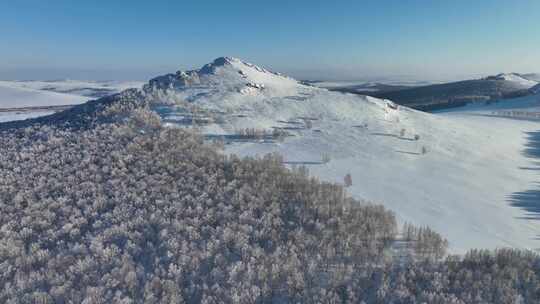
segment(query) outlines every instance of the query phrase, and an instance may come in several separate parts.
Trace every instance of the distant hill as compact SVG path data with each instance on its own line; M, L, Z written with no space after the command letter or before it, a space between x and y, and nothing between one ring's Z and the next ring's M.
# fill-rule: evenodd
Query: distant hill
M303 82L313 86L322 88L337 92L358 94L361 95L370 95L376 92L378 93L394 91L407 89L434 84L433 82L408 80L393 80L389 79L385 80L370 81L368 82L362 81L305 81Z
M338 92L349 93L353 93L367 95L373 94L375 92L379 93L397 91L407 89L414 88L414 86L402 85L386 84L382 83L366 83L364 84L355 85L349 86L328 88L329 90Z
M462 106L474 102L487 102L493 100L520 97L531 94L530 89L539 83L524 78L518 74L500 74L481 79L469 80L440 84L386 91L371 92L362 92L364 94L378 98L389 99L399 104L404 105L421 110L432 110Z
M521 74L521 76L529 80L536 81L536 82L540 82L540 73L529 73L525 74Z

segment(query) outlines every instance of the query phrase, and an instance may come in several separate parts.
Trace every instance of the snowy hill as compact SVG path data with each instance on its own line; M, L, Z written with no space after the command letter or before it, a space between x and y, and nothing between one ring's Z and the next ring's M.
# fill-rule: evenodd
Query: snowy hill
M526 74L521 74L522 77L529 80L533 81L540 82L540 73L528 73Z
M172 127L197 127L211 140L224 141L226 152L246 156L280 152L289 166L306 165L311 173L326 181L342 183L345 175L351 173L353 185L347 188L351 196L383 204L395 212L400 221L430 226L450 240L450 251L461 252L471 248L492 248L508 246L523 248L539 248L540 221L532 220L537 216L518 195L530 190L537 179L536 171L528 169L534 166L534 160L524 150L530 138L527 133L540 129L539 121L507 119L467 110L435 115L417 111L396 105L390 101L353 94L345 94L303 84L293 79L235 58L224 57L193 71L183 71L154 78L139 91L133 90L91 102L36 121L43 122L69 121L78 122L93 111L99 111L105 105L128 100L133 103L148 104L162 117L163 122Z
M206 65L199 70L190 71L184 72L180 71L175 74L169 74L152 79L149 83L143 87L143 91L155 98L162 96L188 101L192 101L198 97L193 95L192 92L204 93L208 98L212 97L213 101L218 102L222 98L221 94L244 96L269 96L280 97L294 93L299 85L297 81L277 73L274 73L254 65L247 63L235 58L223 57L217 59L212 63Z
M430 111L433 110L463 106L470 103L480 103L492 100L514 98L528 95L530 88L538 84L538 82L527 79L516 73L510 73L508 74L501 74L484 78L438 84L371 93L365 92L371 96L379 98L391 99L399 104L406 105L417 109Z
M515 73L502 73L494 76L490 76L485 79L490 80L497 80L506 81L515 84L516 88L527 89L528 89L538 84L538 82L527 78L522 75Z
M537 122L510 120L492 117L451 114L436 116L396 106L391 102L369 97L331 92L324 89L306 86L294 80L233 58L220 58L199 70L170 74L153 79L143 90L165 122L173 126L188 126L195 122L209 138L220 138L226 142L226 152L242 155L261 155L274 151L283 154L289 165L307 165L312 173L324 180L340 183L348 172L353 176L353 185L348 189L353 196L382 203L396 212L401 220L431 226L449 238L452 251L458 252L475 247L493 248L504 246L535 248L540 245L534 239L540 230L540 222L523 219L528 216L527 211L513 206L508 197L522 190L537 179L533 171L519 169L530 166L530 160L521 153L527 140L524 131L536 131L540 126ZM282 142L267 136L247 140L238 132L245 129L265 130L267 135L274 130L283 130L290 134Z

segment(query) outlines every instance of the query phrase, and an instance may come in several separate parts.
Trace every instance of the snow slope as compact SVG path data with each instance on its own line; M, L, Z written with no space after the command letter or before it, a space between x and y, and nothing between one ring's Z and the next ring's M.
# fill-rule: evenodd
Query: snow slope
M242 155L262 155L274 151L282 154L290 165L301 164L307 165L311 173L324 180L341 183L348 172L352 175L353 185L347 189L351 195L383 204L396 212L400 220L430 226L447 237L453 252L462 252L470 248L492 248L508 246L523 248L539 248L540 221L530 220L527 211L511 205L510 196L526 189L538 179L534 170L521 169L531 166L531 160L522 152L528 140L526 133L539 130L540 125L537 121L517 120L458 112L434 115L396 106L391 102L369 97L331 92L325 89L303 85L295 80L234 58L219 58L199 70L175 73L157 77L142 88L146 98L154 103L154 108L169 125L185 126L186 111L206 122L200 127L207 136L232 135L244 128L265 129L279 128L292 134L282 142L273 140L239 141L227 136L226 152ZM327 164L321 161L325 153L332 159Z
M18 87L6 82L0 82L0 109L5 108L43 107L50 106L58 106L80 104L88 100L88 98L76 95L64 94Z

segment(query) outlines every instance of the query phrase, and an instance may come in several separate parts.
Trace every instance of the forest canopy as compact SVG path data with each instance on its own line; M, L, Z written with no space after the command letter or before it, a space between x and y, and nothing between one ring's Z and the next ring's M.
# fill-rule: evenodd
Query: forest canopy
M410 245L403 252L396 249L399 230L394 213L381 206L349 198L342 186L323 182L309 176L305 168L287 169L279 155L272 154L261 158L241 158L225 155L217 147L190 130L162 127L158 116L145 110L134 110L129 119L104 123L88 129L70 130L52 126L38 125L0 133L0 303L363 303L527 303L540 303L540 257L533 252L514 250L483 251L475 249L462 257L446 256L446 242L443 237L426 227L405 226L402 240Z

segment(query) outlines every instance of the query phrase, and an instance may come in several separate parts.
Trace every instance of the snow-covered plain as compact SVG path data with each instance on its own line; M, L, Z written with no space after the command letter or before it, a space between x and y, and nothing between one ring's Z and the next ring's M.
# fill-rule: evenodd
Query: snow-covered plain
M7 82L0 82L0 109L11 108L41 107L54 106L59 106L79 104L86 102L88 98L82 96L52 92L26 88L18 87Z
M80 104L85 102L90 98L76 95L59 93L34 89L21 87L11 82L2 81L0 84L0 122L4 122L18 120L22 120L52 114L59 107Z
M130 81L115 81L101 82L69 80L57 80L53 81L0 81L0 122L4 122L16 120L22 120L51 114L65 106L70 106L80 104L92 99L119 92L129 88L137 88L142 86L142 82Z
M71 80L58 80L40 81L36 80L28 81L0 81L0 85L6 85L12 87L52 92L96 98L117 93L130 88L139 88L145 83L138 81L93 81Z
M187 108L196 106L198 115L208 113L208 119L215 122L202 126L203 132L209 136L233 134L244 128L266 129L281 128L292 134L283 141L257 140L242 142L230 140L225 152L243 155L261 155L271 152L280 152L290 165L301 164L307 165L311 173L323 180L341 183L348 172L352 175L353 185L347 189L350 195L382 204L395 211L400 221L430 226L449 238L451 252L461 253L470 248L493 248L502 247L539 248L540 221L532 219L526 210L513 206L512 195L530 189L538 179L537 171L526 169L534 166L534 160L524 152L528 139L527 133L540 130L539 121L510 119L483 115L493 110L485 108L485 113L470 113L468 109L434 115L396 106L388 101L355 95L332 92L319 88L303 85L294 80L233 58L220 58L201 69L158 77L143 88L148 98L162 103L155 108L167 124L184 126L183 114ZM324 153L331 157L328 163L322 162ZM529 99L516 103L533 102Z

